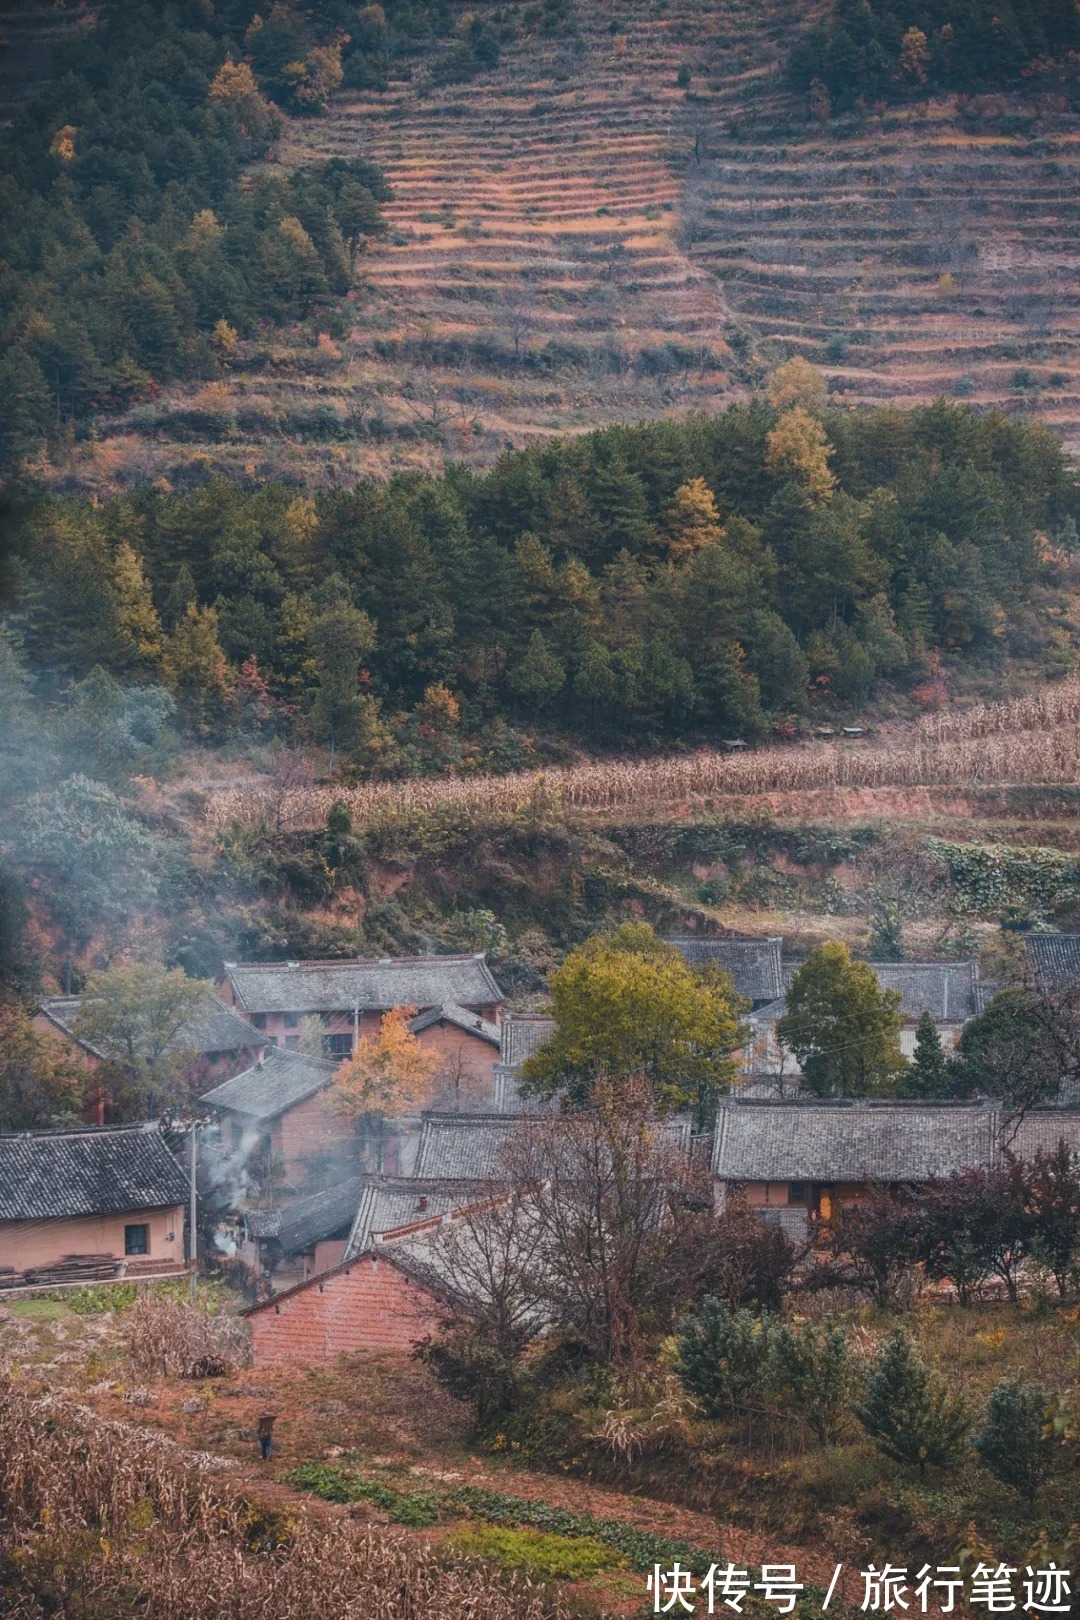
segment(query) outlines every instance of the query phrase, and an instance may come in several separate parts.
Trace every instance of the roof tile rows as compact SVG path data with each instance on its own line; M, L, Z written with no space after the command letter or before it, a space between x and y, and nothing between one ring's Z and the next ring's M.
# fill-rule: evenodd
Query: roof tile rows
M754 1002L767 1002L781 997L784 992L781 958L782 939L778 936L744 939L710 936L668 936L665 942L677 947L691 965L713 965L729 974L739 995Z
M529 1016L511 1016L503 1018L500 1028L501 1041L500 1064L516 1068L548 1041L554 1033L556 1025L554 1017L541 1015Z
M496 1047L500 1046L500 1026L484 1018L479 1014L454 1002L445 1002L418 1013L410 1022L409 1027L412 1033L418 1034L440 1022L445 1022Z
M169 1149L157 1124L0 1134L0 1220L38 1220L108 1214L172 1206L186 1201L188 1181Z
M347 1259L360 1253L370 1245L374 1233L386 1233L445 1214L482 1199L491 1193L491 1183L484 1181L398 1176L369 1175L362 1178L362 1186L345 1253Z
M314 1095L332 1082L338 1067L331 1061L278 1047L270 1047L263 1058L245 1070L202 1095L200 1102L214 1108L242 1114L254 1119L270 1119Z
M999 1103L939 1103L856 1100L767 1100L726 1098L719 1107L713 1150L713 1174L721 1181L846 1183L924 1181L946 1176L958 1170L993 1166L1005 1147L1024 1157L1055 1146L1063 1138L1080 1150L1080 1112L1052 1108L1030 1112L1017 1129L1004 1117Z
M1028 933L1024 940L1028 963L1036 983L1046 994L1080 987L1080 935Z
M451 1004L468 1009L500 1004L505 999L490 971L484 953L466 955L404 959L304 961L226 964L226 977L238 1006L249 1013L285 1012L299 1014L359 1009L380 1010L408 1005L421 1009Z
M208 998L206 1008L183 1026L169 1046L170 1051L195 1051L203 1054L255 1048L265 1043L263 1039L248 1022L216 997ZM47 998L39 1004L39 1011L60 1030L74 1039L79 1039L73 1027L84 999L77 996ZM87 1050L96 1050L83 1041Z

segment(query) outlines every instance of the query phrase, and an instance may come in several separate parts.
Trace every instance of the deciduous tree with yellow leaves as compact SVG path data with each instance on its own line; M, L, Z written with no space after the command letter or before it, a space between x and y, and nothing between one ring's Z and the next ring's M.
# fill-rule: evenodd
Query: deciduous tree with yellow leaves
M731 1057L745 1036L738 1018L744 1007L727 974L692 969L678 950L657 938L649 924L632 923L607 936L595 936L569 955L550 980L556 1031L552 1039L521 1066L525 1089L539 1096L560 1096L573 1107L588 1103L601 1076L616 1082L642 1075L650 1089L652 1106L663 1112L692 1110L699 1127L709 1122L718 1095L728 1089L736 1069Z
M388 1122L414 1111L427 1100L431 1081L439 1065L439 1053L421 1044L408 1026L417 1009L411 1006L388 1009L383 1015L378 1035L359 1040L352 1056L339 1069L329 1095L330 1108L353 1119L373 1145L377 1170L381 1170Z
M780 476L801 483L814 504L822 504L830 499L836 488L836 479L828 465L832 450L823 425L802 406L794 406L783 414L767 439L766 463L770 470Z

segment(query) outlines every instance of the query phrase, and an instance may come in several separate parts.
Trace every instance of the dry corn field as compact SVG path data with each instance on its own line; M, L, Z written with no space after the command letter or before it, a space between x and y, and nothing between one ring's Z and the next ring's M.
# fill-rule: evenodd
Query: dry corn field
M835 788L1080 783L1080 678L1071 678L1037 695L921 719L904 740L888 745L854 741L765 748L736 756L707 751L655 760L600 762L497 776L445 777L374 783L355 788L307 787L284 791L247 787L217 792L208 801L206 815L215 826L272 824L283 832L321 826L334 800L346 802L357 825L402 812L459 808L479 815L515 813L536 799L549 798L567 808L593 810L680 804L694 799Z
M43 1620L43 1616L140 1616L144 1620L286 1620L358 1620L542 1620L561 1611L529 1590L494 1581L482 1566L433 1555L394 1536L362 1532L290 1501L288 1513L267 1517L209 1457L192 1456L162 1436L99 1418L85 1408L36 1393L0 1377L0 1605L6 1620Z

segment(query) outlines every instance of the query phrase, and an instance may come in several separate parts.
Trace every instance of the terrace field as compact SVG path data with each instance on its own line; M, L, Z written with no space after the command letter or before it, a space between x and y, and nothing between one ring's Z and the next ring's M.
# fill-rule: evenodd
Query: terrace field
M917 402L942 394L1039 415L1071 441L1080 436L1080 295L1075 291L1078 146L1065 99L1048 92L930 100L821 121L783 84L783 58L794 34L817 10L800 0L698 6L691 0L632 0L615 23L597 6L501 10L500 66L465 83L438 83L441 45L393 70L386 93L337 95L327 116L291 121L276 156L282 169L329 156L373 156L394 186L386 238L365 244L345 315L245 345L222 381L165 390L152 402L99 424L95 437L66 454L65 475L93 487L216 467L248 479L280 474L320 484L456 459L486 465L504 448L619 421L715 407L754 388L772 365L797 351L822 366L840 400Z

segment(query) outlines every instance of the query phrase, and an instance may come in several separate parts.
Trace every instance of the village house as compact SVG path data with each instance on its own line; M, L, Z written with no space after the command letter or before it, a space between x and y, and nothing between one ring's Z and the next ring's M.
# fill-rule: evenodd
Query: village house
M417 958L227 964L219 988L222 999L253 1025L270 1045L290 1050L298 1048L300 1019L314 1017L322 1019L324 1057L340 1061L351 1055L360 1039L378 1034L383 1014L391 1008L413 1007L419 1015L439 1012L417 1030L418 1038L453 1056L467 1052L469 1066L489 1084L498 1052L497 1023L504 998L487 965L485 953Z
M858 1202L872 1185L909 1186L944 1178L960 1170L992 1167L1006 1150L1024 1159L1040 1148L1051 1151L1062 1139L1080 1149L1080 1112L1050 1108L1030 1111L1020 1120L1009 1120L998 1101L931 1102L864 1099L768 1099L735 1095L722 1099L718 1108L712 1163L716 1207L722 1210L732 1196L744 1199L756 1212L799 1235L806 1232L810 1218L830 1219L844 1205Z
M280 1364L313 1364L358 1351L409 1353L416 1341L433 1331L446 1316L448 1305L469 1305L456 1297L441 1260L439 1239L449 1224L470 1213L467 1207L409 1223L402 1228L375 1235L370 1246L362 1252L244 1312L251 1326L253 1364L257 1369Z
M187 1180L156 1124L0 1133L0 1287L176 1272L184 1268Z
M346 1257L346 1247L364 1191L364 1177L353 1176L290 1203L286 1208L241 1211L238 1256L258 1277L272 1277L276 1286L288 1285L333 1267Z
M442 1215L476 1202L491 1194L493 1183L484 1180L366 1175L342 1259L353 1258L369 1247L376 1236Z
M665 937L665 942L677 948L691 966L712 966L728 974L738 995L755 1009L777 1001L784 993L782 938L778 936L743 938L707 935L674 935Z
M302 1189L314 1173L324 1183L334 1168L349 1169L355 1161L356 1137L354 1121L331 1106L328 1094L339 1066L332 1061L272 1046L253 1065L203 1094L199 1101L217 1117L222 1160L217 1177L233 1181L241 1193L252 1175L265 1190Z
M203 1010L182 1027L166 1050L190 1058L193 1071L202 1082L223 1079L251 1065L267 1044L247 1021L214 996ZM40 1034L62 1046L66 1054L91 1075L108 1061L107 1056L79 1036L74 1027L84 1000L80 996L53 997L40 1002L32 1019L33 1028ZM85 1102L90 1123L103 1124L110 1105L107 1087L90 1085Z
M924 1013L930 1013L944 1048L949 1051L956 1043L965 1024L981 1010L986 1000L976 959L952 961L869 962L882 989L897 992L900 997L900 1049L909 1060L914 1055L918 1024ZM744 1085L751 1094L783 1096L797 1090L800 1070L794 1055L784 1049L778 1039L777 1024L787 1011L786 992L801 963L788 960L783 963L783 990L780 998L754 1008L745 1018L750 1034L743 1057Z
M1080 986L1080 935L1030 933L1023 937L1029 980L1044 995L1053 997L1076 991Z

